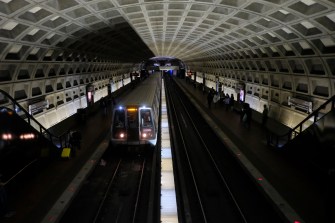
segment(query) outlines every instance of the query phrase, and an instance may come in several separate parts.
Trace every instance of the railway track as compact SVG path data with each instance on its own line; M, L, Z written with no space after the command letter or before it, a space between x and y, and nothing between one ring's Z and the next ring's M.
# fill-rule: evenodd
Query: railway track
M271 204L263 195L259 189L244 170L225 148L225 146L216 136L189 101L170 80L167 84L168 92L168 97L169 119L171 115L172 124L173 140L175 159L175 164L178 168L179 201L180 206L183 206L183 213L180 215L184 222L244 222L285 222L274 209Z
M60 222L64 223L69 222L86 222L93 223L116 222L147 222L148 215L150 207L149 203L151 183L152 163L152 153L134 153L118 154L114 153L104 157L83 186L67 210Z
M108 184L107 188L101 201L98 209L93 221L94 223L103 222L135 222L137 214L138 206L138 202L140 198L140 194L146 161L146 158L138 158L134 160L132 159L121 159L118 163L117 167L114 172L112 177Z

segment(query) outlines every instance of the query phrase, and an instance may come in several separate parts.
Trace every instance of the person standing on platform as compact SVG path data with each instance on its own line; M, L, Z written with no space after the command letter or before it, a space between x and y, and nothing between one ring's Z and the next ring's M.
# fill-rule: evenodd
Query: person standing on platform
M234 102L235 104L234 96L235 95L231 94L229 102L229 107L232 112L234 109Z
M228 93L226 93L225 100L224 98L226 109L227 112L229 108L230 98Z
M246 127L249 129L251 125L252 117L252 110L250 106L248 105L250 104L247 104L247 108L246 115L247 113Z
M222 90L219 94L220 99L220 103L222 104L226 103L224 102L225 96L225 95L223 91Z
M210 90L213 96L214 96L215 91L213 87L210 89Z
M111 98L112 108L113 106L113 109L116 104L115 97L113 95Z
M213 98L214 107L216 107L216 105L219 101L220 100L220 96L218 92L215 92Z
M244 126L249 129L251 124L252 116L252 111L248 103L245 103L244 102L242 111L241 116L241 120Z
M265 127L268 119L268 108L266 104L264 104L264 108L262 114L262 126Z
M81 138L82 140L81 133L78 131L73 131L71 132L70 133L70 138L69 142L71 146L73 157L77 156L76 155L77 150L80 150L81 148Z
M211 108L211 104L213 100L214 95L213 94L211 90L210 90L207 96L207 99L208 107Z
M104 113L104 115L107 115L107 105L106 98L102 98L100 101L100 105Z

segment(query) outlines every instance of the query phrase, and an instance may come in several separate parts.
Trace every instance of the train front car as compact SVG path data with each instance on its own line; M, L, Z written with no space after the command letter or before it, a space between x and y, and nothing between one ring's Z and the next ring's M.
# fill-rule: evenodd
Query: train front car
M137 87L120 99L120 103L115 108L113 114L113 119L111 131L111 142L113 146L139 146L148 145L155 146L157 142L157 134L159 113L161 86L161 82L160 75L156 73L151 75L137 86Z

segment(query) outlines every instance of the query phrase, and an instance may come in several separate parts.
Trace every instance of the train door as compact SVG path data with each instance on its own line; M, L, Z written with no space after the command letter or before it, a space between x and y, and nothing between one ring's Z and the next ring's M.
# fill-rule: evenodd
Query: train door
M139 141L139 126L138 115L138 111L137 107L136 107L130 106L132 107L127 107L127 137L128 135L127 140L130 141Z

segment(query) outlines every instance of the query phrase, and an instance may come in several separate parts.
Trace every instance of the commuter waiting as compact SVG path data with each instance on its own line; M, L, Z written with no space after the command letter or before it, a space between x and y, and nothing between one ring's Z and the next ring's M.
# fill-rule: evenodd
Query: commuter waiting
M262 114L262 126L265 127L267 122L268 116L268 109L266 104L264 104L264 108Z
M231 94L229 102L229 107L232 112L234 109L234 102L235 104L234 96L235 95Z
M220 100L220 96L218 92L215 92L214 95L213 99L214 107L216 107L216 105Z
M212 90L210 90L207 96L208 109L209 108L211 108L211 104L213 100L214 95L213 94Z
M251 109L249 104L248 103L244 103L243 106L241 115L241 119L242 123L245 127L249 129L251 124L252 116L252 109Z
M227 93L224 100L224 103L226 107L226 112L228 110L229 106L230 98L228 93Z

